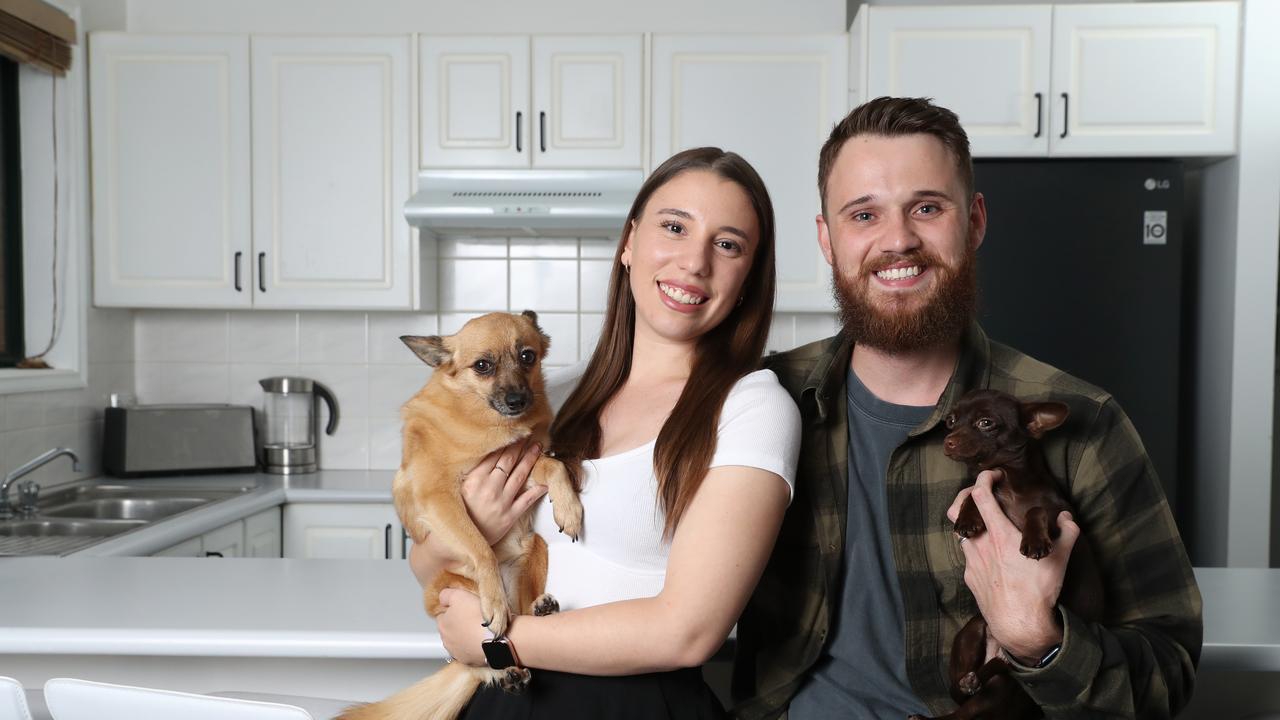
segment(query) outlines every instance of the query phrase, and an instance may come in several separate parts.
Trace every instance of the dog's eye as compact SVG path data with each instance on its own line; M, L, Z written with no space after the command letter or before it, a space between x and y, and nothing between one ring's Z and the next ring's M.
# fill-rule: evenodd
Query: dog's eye
M946 429L951 429L955 426L957 419L955 414L951 413L945 418L944 422Z
M473 364L473 368L479 375L487 375L493 372L494 366L492 362L486 359L480 359Z
M533 365L537 359L537 355L533 350L525 349L520 354L519 358L522 363L527 366Z
M995 426L995 422L988 418L980 418L975 424L979 430L992 430Z

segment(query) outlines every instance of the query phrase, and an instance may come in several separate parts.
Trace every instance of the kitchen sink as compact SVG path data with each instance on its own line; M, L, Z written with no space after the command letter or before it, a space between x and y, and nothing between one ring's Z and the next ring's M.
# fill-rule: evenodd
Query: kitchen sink
M146 520L117 520L61 518L57 519L43 518L32 518L0 523L0 537L102 537L114 535L144 525Z
M43 510L42 514L49 517L68 518L83 518L129 520L151 520L171 515L203 505L211 501L211 498L187 497L175 497L173 498L105 498L72 502Z

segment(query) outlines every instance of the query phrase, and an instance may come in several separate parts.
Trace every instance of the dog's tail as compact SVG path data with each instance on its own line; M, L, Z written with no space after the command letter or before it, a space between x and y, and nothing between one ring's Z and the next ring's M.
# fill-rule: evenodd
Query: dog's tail
M453 662L425 679L382 701L348 708L334 720L455 720L484 681L481 673L460 662Z

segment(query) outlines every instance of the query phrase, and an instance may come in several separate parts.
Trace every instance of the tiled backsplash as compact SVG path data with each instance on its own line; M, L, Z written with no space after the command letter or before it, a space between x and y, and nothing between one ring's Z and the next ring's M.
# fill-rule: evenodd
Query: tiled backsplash
M336 435L321 438L321 466L330 469L395 469L400 461L400 406L425 383L431 371L397 339L404 334L451 334L469 319L483 312L534 309L553 343L547 366L570 365L591 352L603 320L604 298L616 241L589 239L480 239L425 241L439 243L438 312L136 311L136 385L138 402L228 402L261 406L262 392L257 380L274 375L299 375L316 379L333 389L341 411ZM835 328L834 314L775 316L769 348L781 350L832 334Z

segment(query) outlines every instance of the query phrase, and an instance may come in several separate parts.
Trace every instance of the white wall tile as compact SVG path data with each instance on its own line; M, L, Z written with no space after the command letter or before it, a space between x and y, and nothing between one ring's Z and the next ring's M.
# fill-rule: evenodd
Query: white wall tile
M605 316L604 314L582 313L579 315L580 333L580 342L579 359L588 358L593 352L600 335Z
M578 239L526 238L512 238L510 242L509 257L514 258L576 258L578 254Z
M339 409L340 423L347 418L368 418L368 387L369 369L368 365L328 364L301 364L298 369L299 376L313 379L328 387L336 399ZM328 415L327 410L321 408L319 421L322 426L327 422Z
M228 334L230 346L229 356L232 362L277 363L299 363L299 312L275 312L251 311L251 312L229 312L229 327Z
M507 260L442 259L440 267L440 309L445 312L506 310L508 306L507 297Z
M539 313L538 323L541 327L551 338L551 346L550 351L542 364L552 366L573 364L578 358L578 313Z
M151 363L146 365L148 372L154 373L157 383L145 396L139 392L138 401L147 404L191 403L227 403L229 399L229 365L213 363Z
M111 393L125 393L136 396L135 367L133 363L91 363L89 369L89 385L85 392L85 401L89 408L89 420L102 420L103 410L109 403Z
M223 311L168 311L146 310L137 313L135 358L141 362L203 362L207 363L226 362L228 358L227 313Z
M134 358L134 331L135 321L133 311L120 309L102 309L89 307L87 315L88 336L89 340L88 357L90 363L109 363L132 362Z
M0 407L0 431L11 431L46 426L45 420L47 403L43 393L21 393L4 396L3 403Z
M321 469L369 469L369 434L367 417L341 417L336 433L331 436L323 434L323 427L319 440L319 465Z
M261 411L264 404L264 391L259 381L266 378L280 376L300 376L299 365L293 364L250 363L236 363L229 366L229 402L238 405L249 405Z
M416 366L392 366L380 367L370 372L368 387L368 409L367 416L371 418L399 418L400 407L412 397L424 386L431 375L431 368L420 361Z
M369 364L422 365L422 361L407 348L399 338L403 335L429 336L439 334L439 319L435 313L412 313L404 312L390 313L372 312L368 314Z
M578 308L578 262L574 260L510 260L511 281L510 309L515 312L530 309L541 311L575 312Z
M618 239L592 238L583 238L580 242L580 257L585 258L608 259L612 260L616 255Z
M476 313L449 313L441 314L439 320L440 330L439 335L446 336L454 334L460 330L463 325L470 320L483 314L478 312Z
M580 309L584 312L604 312L606 309L608 285L613 264L612 260L607 261L599 260L582 260L580 264Z
M330 364L339 363L367 363L367 322L365 313L336 313L300 313L299 318L299 362L303 364L316 363Z
M438 255L442 258L506 258L508 251L508 243L506 238L480 238L446 237L433 241L438 243Z
M373 417L368 420L370 469L378 469L391 470L398 469L401 461L402 443L402 421L397 418L393 420Z

